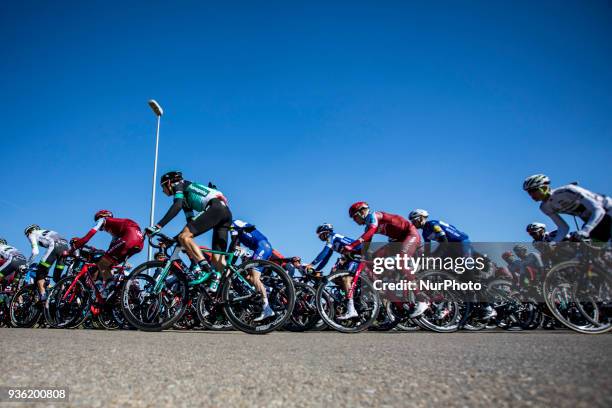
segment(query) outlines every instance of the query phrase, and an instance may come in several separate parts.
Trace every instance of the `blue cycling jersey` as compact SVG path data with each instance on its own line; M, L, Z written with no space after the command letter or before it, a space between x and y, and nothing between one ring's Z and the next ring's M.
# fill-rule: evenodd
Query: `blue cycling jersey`
M240 220L234 220L231 227L231 233L232 237L237 237L240 244L256 252L260 246L260 243L266 242L270 247L268 239L260 232L256 229L254 225Z
M341 249L345 246L350 244L355 241L352 239L336 233L335 233L329 237L325 246L321 252L317 256L313 262L311 263L316 270L320 270L324 268L327 264L332 256L334 251L340 253ZM360 246L355 249L360 249Z
M442 221L434 220L429 220L424 224L422 234L425 242L438 241L445 236L449 242L461 242L469 240L468 235L449 224Z

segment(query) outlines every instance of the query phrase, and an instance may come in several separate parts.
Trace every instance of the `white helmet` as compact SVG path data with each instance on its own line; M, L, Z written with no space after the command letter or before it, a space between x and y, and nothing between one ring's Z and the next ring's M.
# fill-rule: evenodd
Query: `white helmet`
M546 230L546 225L542 223L536 222L535 222L527 225L526 230L529 233L538 231L542 230Z
M411 211L408 216L410 221L414 221L415 219L423 217L423 218L427 218L429 215L429 214L426 210L422 209L416 209L412 211Z
M549 177L543 174L538 174L527 177L524 181L523 184L523 189L526 191L536 189L550 184L550 180Z

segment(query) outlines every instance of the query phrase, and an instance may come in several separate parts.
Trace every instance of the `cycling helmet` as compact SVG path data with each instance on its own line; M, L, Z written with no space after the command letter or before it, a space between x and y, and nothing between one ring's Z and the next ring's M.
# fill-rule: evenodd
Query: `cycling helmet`
M7 245L7 243L6 239L2 238L0 238L0 245Z
M365 202L363 201L359 201L350 206L349 210L349 214L350 218L354 217L356 213L363 209L368 209L369 205Z
M530 233L538 231L541 231L546 229L546 225L542 223L535 222L527 225L526 230L529 234Z
M543 174L537 174L528 177L524 180L523 189L526 191L537 189L550 184L550 180L549 177Z
M519 253L524 253L528 251L528 247L522 244L518 244L513 247L513 251L518 254Z
M35 224L31 224L24 230L24 234L27 236L31 235L29 234L36 230L40 230L41 228L39 225Z
M333 225L329 223L325 223L317 227L316 232L317 235L319 235L324 232L329 232L329 233L333 232Z
M413 221L417 219L418 218L422 218L420 217L426 218L430 215L429 214L426 210L422 209L416 209L410 212L408 217L410 221Z
M177 182L183 180L182 172L178 171L170 171L161 176L160 183L162 186L168 182L172 183Z
M514 255L511 251L507 251L503 253L502 254L501 256L503 260L508 261L515 256Z
M101 210L95 213L94 220L97 221L101 218L113 217L113 213L111 211L107 210Z

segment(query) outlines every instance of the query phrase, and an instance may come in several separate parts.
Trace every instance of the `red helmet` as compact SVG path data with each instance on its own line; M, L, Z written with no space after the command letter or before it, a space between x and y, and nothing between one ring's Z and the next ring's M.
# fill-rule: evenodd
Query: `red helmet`
M356 213L361 210L365 208L369 208L368 204L367 203L363 201L359 201L350 206L349 211L349 215L352 219Z
M111 211L107 210L101 210L95 213L94 220L97 221L101 218L113 217L113 213Z
M514 255L511 251L506 251L501 255L502 259L506 260L506 261L515 256Z

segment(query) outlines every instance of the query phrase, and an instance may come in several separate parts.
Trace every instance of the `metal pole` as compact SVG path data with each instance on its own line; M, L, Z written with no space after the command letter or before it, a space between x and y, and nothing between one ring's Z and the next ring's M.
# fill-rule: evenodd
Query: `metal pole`
M157 115L157 123L156 138L155 149L154 170L152 184L152 197L151 201L150 222L151 228L154 224L155 202L157 179L157 169L158 155L159 135L160 127L161 115ZM150 244L148 246L148 261L152 260L152 248Z

